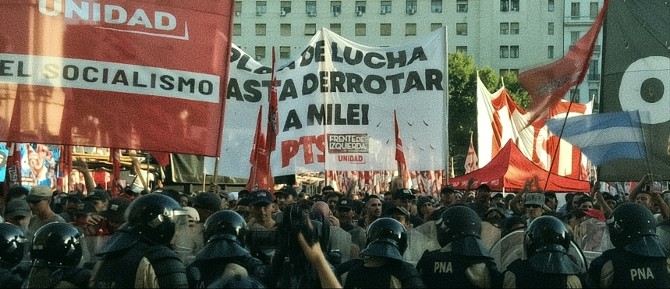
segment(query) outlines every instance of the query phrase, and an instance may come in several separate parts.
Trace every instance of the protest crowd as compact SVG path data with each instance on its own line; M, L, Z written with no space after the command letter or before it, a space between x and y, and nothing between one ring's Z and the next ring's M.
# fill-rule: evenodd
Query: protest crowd
M208 191L190 194L163 188L159 181L152 190L123 189L116 195L89 182L86 195L78 190L66 193L43 186L9 188L0 226L0 288L239 288L623 288L670 288L670 206L670 191L660 192L643 179L627 196L598 191L566 193L560 205L556 193L532 190L529 182L524 191L516 193L492 192L485 184L469 191L459 191L445 185L436 196L401 187L401 181L393 179L386 194L339 192L326 185L309 195L293 186L284 186L274 192L262 189L228 192L213 184Z

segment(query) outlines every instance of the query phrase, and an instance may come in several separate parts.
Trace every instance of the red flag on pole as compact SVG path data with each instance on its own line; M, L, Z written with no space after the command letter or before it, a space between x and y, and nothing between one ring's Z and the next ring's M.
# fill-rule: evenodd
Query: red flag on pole
M466 157L465 162L465 174L469 173L478 169L478 158L474 147L473 140L473 136L472 132L470 132L471 140L470 138L470 143Z
M589 61L593 53L594 47L607 10L608 0L605 0L602 8L594 23L584 36L575 43L564 57L552 63L523 72L519 74L518 78L523 88L527 90L532 98L527 111L530 115L528 124L532 124L536 120L547 115L551 110L564 96L568 92L570 88L579 84L583 81L589 66Z
M269 91L269 112L268 116L267 137L266 141L267 149L269 153L273 152L276 148L276 138L278 134L279 129L278 124L278 104L277 87L277 83L275 71L276 67L276 58L275 49L273 46L272 51L272 64L271 81Z
M394 122L395 138L396 146L395 155L395 159L397 162L398 169L398 173L402 176L403 184L405 188L411 188L411 179L409 171L406 162L404 154L402 141L399 135L399 128L397 120L397 115L394 109Z
M250 158L251 165L249 178L245 188L251 191L257 189L264 189L273 192L274 190L274 180L271 174L270 165L269 153L266 147L266 139L265 135L262 131L262 114L263 106L261 105L259 109L256 128L253 145Z

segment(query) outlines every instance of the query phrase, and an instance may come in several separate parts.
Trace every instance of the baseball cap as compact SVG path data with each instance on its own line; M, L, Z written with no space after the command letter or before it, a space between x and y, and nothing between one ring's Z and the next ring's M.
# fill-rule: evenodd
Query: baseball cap
M540 193L529 193L525 195L524 204L525 205L536 205L541 207L545 205L545 198L544 194Z
M254 206L259 205L260 205L264 206L269 204L272 203L272 195L269 191L265 190L256 190L251 192L251 198L250 205Z
M22 199L11 200L6 206L5 211L5 217L10 220L16 217L22 216L23 217L30 217L31 213L30 208L26 200Z
M94 189L86 198L86 200L90 201L99 200L108 200L111 198L110 194L106 190L98 189Z
M338 210L339 209L352 209L352 207L353 201L345 197L341 197L338 201L336 206Z
M275 192L275 195L292 195L294 198L297 197L297 191L293 188L289 186L283 186L283 187Z
M392 196L392 199L396 200L397 199L414 199L415 197L415 195L408 189L397 189Z
M391 206L393 207L389 207L386 211L386 214L390 216L394 213L399 213L405 216L407 221L409 221L410 215L410 213L405 209L401 207L397 206Z
M30 191L26 199L27 202L37 202L46 199L50 198L54 195L50 187L46 186L33 186L30 190Z

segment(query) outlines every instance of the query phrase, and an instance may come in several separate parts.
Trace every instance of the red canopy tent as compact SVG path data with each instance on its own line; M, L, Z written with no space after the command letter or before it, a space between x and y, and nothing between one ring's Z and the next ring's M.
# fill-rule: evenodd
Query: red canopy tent
M590 191L590 182L561 176L549 172L536 165L521 153L521 152L513 142L509 141L487 165L479 169L464 175L449 179L448 183L454 188L463 190L468 189L476 189L479 185L486 184L494 191L519 192L523 189L527 181L537 177L540 187L544 189L545 183L549 180L545 190L555 192L586 192Z

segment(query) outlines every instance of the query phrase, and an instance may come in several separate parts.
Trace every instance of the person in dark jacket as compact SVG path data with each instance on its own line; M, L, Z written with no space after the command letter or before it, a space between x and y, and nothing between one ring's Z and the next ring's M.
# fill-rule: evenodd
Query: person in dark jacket
M127 223L122 226L100 250L98 254L101 258L96 263L89 284L91 288L187 288L188 284L185 267L182 261L171 248L171 242L175 234L188 234L188 226L187 213L176 200L164 195L156 193L151 193L140 197L134 200L127 209Z
M526 259L518 259L509 264L503 274L503 288L588 288L588 280L585 264L578 264L569 254L569 250L572 250L572 237L564 223L559 219L553 216L541 216L534 219L526 230L524 238L524 244Z
M82 244L84 235L80 233L78 229L71 224L54 222L45 225L36 231L30 252L32 263L27 277L23 284L23 288L88 288L88 282L91 275L90 270L82 268L79 265L83 256L83 251Z
M22 260L27 240L24 235L23 231L18 226L8 223L0 223L0 288L20 288L24 279L20 274L16 272L16 268Z
M445 210L440 219L435 223L438 242L442 248L438 250L425 252L417 264L417 269L427 288L491 288L499 286L500 273L488 251L483 245L481 241L482 220L474 210L468 207L456 205Z
M419 274L412 264L402 260L402 255L406 249L408 243L405 228L401 223L394 219L386 217L382 217L371 223L367 233L367 247L361 253L362 259L352 259L339 265L336 272L342 282L344 288L423 288L424 286Z
M650 210L638 203L624 203L616 207L607 223L610 239L615 248L605 251L590 263L589 277L593 286L597 288L670 288L670 259L666 250L658 238L656 231L656 219Z
M203 237L206 241L205 247L197 254L195 260L187 267L187 274L190 288L203 288L207 287L218 279L223 275L233 277L237 275L244 276L251 276L255 279L265 282L267 277L266 270L261 261L251 255L245 244L245 239L248 231L246 223L243 217L234 211L228 210L223 210L215 213L207 219L204 225ZM239 266L227 266L230 264L235 264ZM236 269L243 272L236 273Z

